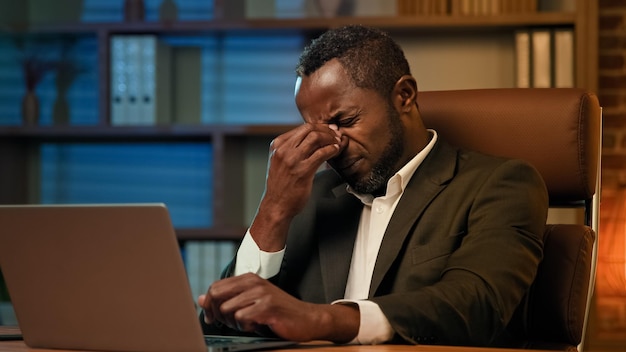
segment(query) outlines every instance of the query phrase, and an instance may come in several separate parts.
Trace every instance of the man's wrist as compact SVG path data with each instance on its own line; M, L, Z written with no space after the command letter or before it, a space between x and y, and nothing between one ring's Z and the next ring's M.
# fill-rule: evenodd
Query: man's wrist
M343 299L332 302L333 305L342 305L357 306L359 311L360 325L359 325L357 334L350 343L355 344L362 344L366 345L383 343L392 339L395 333L390 323L380 308L375 302L368 300L350 300Z
M322 316L319 325L322 329L320 339L342 344L351 342L358 334L360 322L360 314L358 305L354 304L338 304L334 305L323 305L325 309L322 310Z
M283 249L285 245L290 224L290 219L279 218L268 214L268 212L262 212L260 210L250 227L249 231L255 242L262 251L269 252L277 252Z

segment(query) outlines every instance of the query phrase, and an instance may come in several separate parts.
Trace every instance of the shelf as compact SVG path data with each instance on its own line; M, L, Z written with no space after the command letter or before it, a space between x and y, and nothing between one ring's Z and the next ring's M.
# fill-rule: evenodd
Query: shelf
M296 125L239 125L214 124L210 125L174 125L152 126L33 126L0 126L0 138L15 140L52 140L75 141L114 140L182 140L186 141L201 140L210 140L217 135L228 136L269 136L278 135L292 129Z
M564 12L538 12L525 14L506 14L498 16L455 16L451 15L431 16L366 17L306 18L280 19L253 19L198 21L158 22L81 23L69 24L40 25L34 24L27 29L21 28L11 28L14 32L83 34L102 32L113 34L124 33L167 32L175 33L196 32L221 32L241 30L290 30L306 32L322 31L329 28L353 24L358 24L377 27L393 32L406 32L433 29L458 29L495 27L500 28L509 28L523 26L547 26L574 25L576 21L576 13Z
M247 228L243 227L223 227L221 228L184 228L175 230L178 239L182 241L189 240L200 240L210 238L216 240L235 240L233 241L241 240L246 232Z

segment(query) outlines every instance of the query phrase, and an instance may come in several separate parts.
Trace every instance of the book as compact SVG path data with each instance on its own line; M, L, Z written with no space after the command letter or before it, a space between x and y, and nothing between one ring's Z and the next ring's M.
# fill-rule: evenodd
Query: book
M502 13L506 14L515 13L517 10L517 6L518 2L523 0L500 0L501 8Z
M576 6L577 0L552 0L550 1L541 1L539 8L541 11L550 12L576 12Z
M445 15L449 14L449 1L447 0L434 0L435 2L433 6L434 6L434 10L435 14L440 15Z
M489 5L489 14L492 15L492 16L501 14L503 12L502 9L502 0L490 0Z
M487 15L489 15L489 9L490 5L489 2L494 0L474 0L473 7L473 14L476 15L482 16Z
M459 10L458 12L459 14L467 16L467 15L471 15L472 13L473 4L474 0L459 0L458 7L459 5Z

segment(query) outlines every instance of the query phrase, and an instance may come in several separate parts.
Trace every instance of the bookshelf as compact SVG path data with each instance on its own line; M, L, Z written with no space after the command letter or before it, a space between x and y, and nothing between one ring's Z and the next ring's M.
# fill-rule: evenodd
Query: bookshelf
M185 143L192 142L205 143L212 146L212 224L207 227L188 227L176 229L180 240L201 240L205 239L234 240L241 238L253 213L262 190L265 167L264 152L273 137L290 129L295 123L278 124L274 123L232 124L222 122L195 124L178 124L147 126L113 126L110 121L110 40L112 36L135 34L180 35L201 37L207 35L220 36L235 33L253 32L257 35L295 34L307 40L318 35L326 29L355 23L382 28L395 36L406 49L412 67L421 65L412 61L412 56L429 50L431 43L443 43L447 50L459 43L468 42L470 46L466 50L480 50L471 46L475 38L477 43L502 42L492 56L504 56L508 60L503 74L496 72L486 85L511 86L514 66L508 67L514 56L512 52L515 30L531 28L572 28L575 34L575 86L597 91L597 0L575 0L576 4L574 11L540 11L535 13L464 16L456 15L382 16L321 18L247 19L225 19L171 22L155 22L69 23L16 25L7 27L2 31L6 35L24 35L85 36L94 37L97 45L97 122L92 125L0 126L0 204L37 202L39 148L42 144L85 143ZM456 77L445 69L435 68L439 77L425 78L425 88L441 88L430 83L448 74L450 80L440 87L449 89L471 87L474 77L469 75L465 83L456 82ZM486 68L468 66L461 69L484 76ZM539 0L539 4L555 2L559 0ZM496 81L505 75L505 81Z

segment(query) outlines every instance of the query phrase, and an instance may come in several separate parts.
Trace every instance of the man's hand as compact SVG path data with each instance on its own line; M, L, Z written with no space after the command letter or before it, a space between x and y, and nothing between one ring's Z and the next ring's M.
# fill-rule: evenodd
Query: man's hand
M347 137L343 137L335 125L306 123L276 138L271 144L265 191L257 213L250 229L251 234L261 250L268 252L280 251L284 247L288 227L293 217L301 211L311 194L313 179L316 172L325 161L340 154L347 145Z
M215 282L209 289L206 295L201 295L198 301L199 305L204 309L205 321L209 324L219 321L231 328L252 333L263 326L267 326L277 335L288 340L298 341L325 340L341 343L349 342L357 335L360 319L358 308L344 305L325 305L308 303L298 300L267 281L254 274L245 274L240 276L232 277Z

